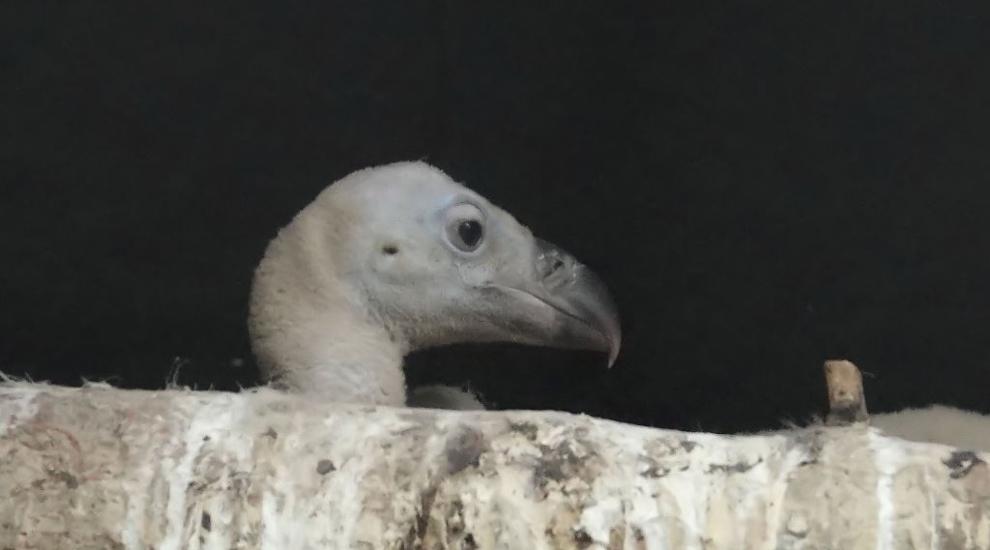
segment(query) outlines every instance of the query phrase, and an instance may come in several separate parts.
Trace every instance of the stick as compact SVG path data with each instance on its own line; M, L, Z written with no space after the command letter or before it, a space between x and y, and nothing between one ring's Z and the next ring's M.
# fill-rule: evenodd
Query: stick
M861 374L859 370L852 362L845 360L831 360L825 362L824 368L826 377L829 401L829 412L826 418L826 424L830 426L846 426L869 422Z

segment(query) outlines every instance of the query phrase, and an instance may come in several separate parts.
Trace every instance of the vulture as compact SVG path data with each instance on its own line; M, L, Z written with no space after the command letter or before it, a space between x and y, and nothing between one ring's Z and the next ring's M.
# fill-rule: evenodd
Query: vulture
M467 409L484 408L473 395L445 386L425 387L408 395L402 361L412 351L458 343L500 342L605 352L612 367L621 345L620 319L614 302L600 278L566 251L538 238L512 216L435 167L422 162L400 162L355 171L326 188L271 239L254 274L250 296L248 326L252 348L264 380L284 390L337 402L377 405Z
M871 424L889 435L913 441L936 443L981 452L990 452L990 417L977 412L940 404L934 404L924 408L908 408L894 412L871 415Z
M916 442L940 444L967 450L982 452L990 452L990 415L942 404L932 404L922 408L910 408L884 413L870 413L869 424L878 429L885 435ZM756 435L786 434L801 430L808 426L824 426L824 420L820 417L815 417L805 426L795 422L785 421L786 428L760 431Z

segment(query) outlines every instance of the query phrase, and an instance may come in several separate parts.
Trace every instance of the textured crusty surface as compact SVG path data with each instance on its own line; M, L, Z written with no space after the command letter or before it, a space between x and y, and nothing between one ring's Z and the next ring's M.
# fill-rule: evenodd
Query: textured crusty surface
M534 412L464 412L335 406L266 389L238 394L182 391L142 392L95 386L80 389L14 383L0 388L0 549L360 549L680 549L815 548L871 549L901 548L990 549L990 475L984 454L884 437L864 427L832 428L820 426L783 435L734 437L657 430L562 413Z

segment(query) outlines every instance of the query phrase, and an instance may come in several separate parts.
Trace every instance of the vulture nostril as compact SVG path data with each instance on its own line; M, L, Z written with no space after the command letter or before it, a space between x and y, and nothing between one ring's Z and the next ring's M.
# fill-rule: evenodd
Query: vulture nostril
M542 272L543 280L547 283L553 284L561 278L569 266L567 259L555 254L544 256Z

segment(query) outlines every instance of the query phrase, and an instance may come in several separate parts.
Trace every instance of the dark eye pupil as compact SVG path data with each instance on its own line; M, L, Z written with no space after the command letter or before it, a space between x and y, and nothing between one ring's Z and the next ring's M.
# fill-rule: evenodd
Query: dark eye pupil
M481 239L482 235L482 227L479 222L472 220L460 222L457 229L458 234L464 244L470 247L476 246Z

